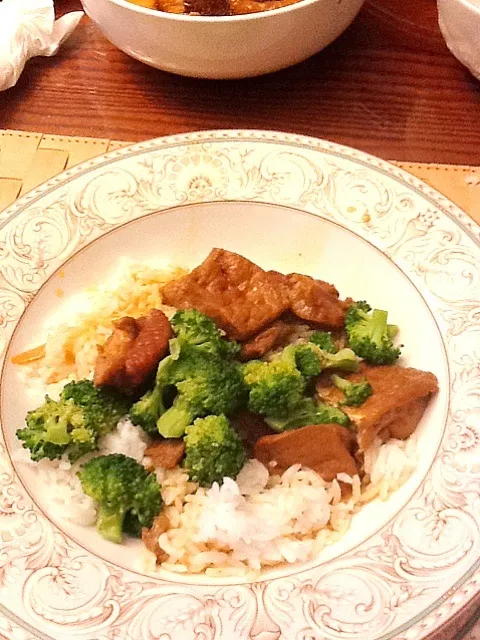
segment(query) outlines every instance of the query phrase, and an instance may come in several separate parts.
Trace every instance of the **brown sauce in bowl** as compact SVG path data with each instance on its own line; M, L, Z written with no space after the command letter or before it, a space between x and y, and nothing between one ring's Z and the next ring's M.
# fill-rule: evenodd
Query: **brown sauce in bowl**
M276 9L296 3L300 0L266 0L262 1L254 0L230 0L231 11L232 15L238 15Z
M226 0L223 9L218 8L219 3L214 6L210 3L199 0L193 3L193 7L189 9L189 4L183 0L130 0L133 4L170 13L178 14L201 15L207 15L211 16L220 15L241 15L271 10L287 6L298 2L301 0ZM209 5L207 8L203 5Z

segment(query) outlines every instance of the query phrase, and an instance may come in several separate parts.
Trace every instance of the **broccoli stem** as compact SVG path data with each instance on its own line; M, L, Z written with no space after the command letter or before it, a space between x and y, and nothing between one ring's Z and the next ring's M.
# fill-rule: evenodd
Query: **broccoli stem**
M391 339L395 338L398 335L399 331L399 327L396 325L388 324L390 325L387 325L388 334Z
M331 379L334 385L341 391L345 393L345 391L351 387L351 383L348 381L335 374L331 375Z
M382 343L382 339L385 334L387 326L387 322L388 314L386 311L374 309L372 313L373 331L372 336L372 340L375 344L380 346Z
M119 544L122 542L122 528L125 512L119 511L118 507L113 508L104 506L100 506L98 511L97 524L97 529L101 536L110 541Z
M162 386L156 385L153 390L148 391L130 408L130 417L133 423L142 427L146 433L153 436L157 433L156 423L159 416L164 412L163 395L164 390Z
M68 433L67 426L67 421L65 418L52 416L48 421L46 427L46 433L45 437L46 441L50 442L57 445L64 445L70 443L70 437Z
M178 396L171 408L161 415L157 421L157 428L159 433L166 438L175 438L182 437L184 434L187 426L192 422L195 417L192 413L191 409L183 402L181 397Z

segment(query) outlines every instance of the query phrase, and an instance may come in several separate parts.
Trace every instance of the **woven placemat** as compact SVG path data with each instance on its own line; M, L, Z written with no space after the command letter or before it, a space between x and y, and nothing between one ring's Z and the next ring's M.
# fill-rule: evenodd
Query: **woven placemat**
M93 157L129 144L129 142L92 138L70 137L11 130L0 130L0 211L19 197L43 182L64 170ZM420 178L452 200L480 224L480 167L468 166L394 162L399 166Z

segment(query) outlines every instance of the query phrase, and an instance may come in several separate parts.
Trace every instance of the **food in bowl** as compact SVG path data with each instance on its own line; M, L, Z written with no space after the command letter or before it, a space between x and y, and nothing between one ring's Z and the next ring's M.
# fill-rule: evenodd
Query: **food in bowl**
M52 327L45 346L14 358L42 381L48 397L27 414L25 426L18 430L17 437L47 480L52 501L62 505L64 517L93 527L106 539L119 544L130 536L141 537L154 564L174 572L249 576L272 566L307 561L344 535L355 513L375 497L385 498L404 483L416 466L416 428L430 400L439 388L434 374L400 365L401 349L397 344L398 327L389 322L387 311L373 309L365 302L341 299L334 285L303 275L266 271L243 256L216 248L191 273L180 269L165 272L146 265L127 265L120 276L89 294L90 310Z
M132 57L154 67L177 74L198 78L221 79L246 78L273 72L300 62L325 48L347 28L360 10L364 0L350 0L342 2L335 0L305 0L277 9L237 15L193 15L191 5L187 5L189 14L178 14L137 5L127 0L81 0L86 13L114 45ZM271 7L270 0L266 0L265 7ZM253 0L252 7L262 4ZM177 0L173 0L172 8Z
M279 8L291 5L302 0L128 0L133 4L161 11L178 14L186 14L206 16L215 16L238 15L260 12Z

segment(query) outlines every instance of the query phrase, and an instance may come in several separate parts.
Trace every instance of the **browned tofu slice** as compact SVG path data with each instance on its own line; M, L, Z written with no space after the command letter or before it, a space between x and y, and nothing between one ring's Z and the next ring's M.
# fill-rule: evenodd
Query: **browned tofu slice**
M332 329L343 327L346 312L349 303L339 299L339 294L334 286L326 282L314 279L308 276L299 274L290 274L285 277L290 303L290 308L293 313L300 318Z
M165 303L180 309L195 308L209 316L224 330L229 338L243 341L254 335L271 322L287 309L289 302L287 294L277 274L266 272L255 264L239 255L222 249L213 249L204 262L187 275L164 286L163 295Z
M384 440L393 437L405 440L413 433L427 406L431 395L438 391L438 382L435 374L415 369L396 366L386 366L370 367L364 366L360 372L345 376L354 383L366 377L373 389L372 395L359 407L341 406L357 427L359 448L363 451L371 445L377 436ZM343 399L343 395L335 386L325 385L325 380L320 380L317 386L318 395L323 399L333 404L337 404Z
M255 445L254 452L255 458L267 466L274 461L273 471L281 473L294 464L300 464L311 469L316 472L326 481L333 481L339 472L354 475L358 473L357 465L353 454L356 443L354 434L348 429L336 424L326 424L324 425L311 425L278 434L265 436L259 439Z

